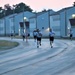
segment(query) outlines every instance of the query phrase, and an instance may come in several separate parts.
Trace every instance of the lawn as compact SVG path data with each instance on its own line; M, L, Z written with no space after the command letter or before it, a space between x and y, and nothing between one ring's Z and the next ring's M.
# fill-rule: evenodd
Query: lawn
M19 45L19 43L10 41L4 40L0 40L0 50L5 50L13 48Z

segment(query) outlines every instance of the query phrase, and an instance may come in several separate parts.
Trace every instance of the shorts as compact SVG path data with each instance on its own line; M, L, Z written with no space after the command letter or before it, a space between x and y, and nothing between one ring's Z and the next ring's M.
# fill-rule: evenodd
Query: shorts
M22 37L25 38L24 34Z
M34 36L34 39L38 38L36 37L38 36Z
M13 36L13 34L10 35Z
M70 34L70 37L72 37L72 34Z
M49 37L50 41L54 41L54 37L50 37L50 39Z
M37 37L37 41L41 41L41 37Z

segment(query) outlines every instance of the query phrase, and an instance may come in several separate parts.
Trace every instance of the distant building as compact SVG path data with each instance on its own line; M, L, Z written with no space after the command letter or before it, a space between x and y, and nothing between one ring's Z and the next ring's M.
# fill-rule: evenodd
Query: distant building
M0 20L0 34L1 36L5 36L10 34L10 30L9 17L11 16L6 16L8 17L5 17L1 19Z
M56 37L60 37L61 35L60 30L61 32L61 28L59 27L61 27L60 22L60 13L56 12L50 15L50 28L52 28L52 29L55 33L55 34Z
M15 23L14 21L15 29L15 33L18 34L22 34L25 29L25 23L24 25L24 29L23 31L20 25L20 22L24 23L25 21L24 19L26 18L26 22L27 21L29 21L29 18L35 14L32 13L27 11L25 12L20 13L15 16L15 21L14 19ZM10 20L10 23L12 23L13 16Z
M35 16L31 17L30 20L30 26L31 26L33 27L29 30L31 30L31 35L34 29L38 29L42 31L43 35L43 37L48 37L49 33L48 35L49 31L49 24L50 26L49 21L49 15L54 12L53 10L50 10L41 12L35 14Z
M64 8L56 12L55 12L52 10L45 11L36 13L25 11L27 12L18 13L20 14L14 14L9 16L3 17L5 18L0 19L0 35L10 35L12 31L14 33L12 34L20 35L24 32L26 31L25 26L25 22L27 22L27 32L29 32L31 37L33 37L33 30L36 29L40 29L42 31L43 35L43 37L48 37L49 32L49 28L52 28L55 33L55 36L58 37L69 37L69 33L71 28L73 32L73 37L75 37L75 32L74 34L75 30L75 21L73 21L75 18L75 5L71 7ZM70 22L70 19L74 19L72 20L71 20L73 23ZM23 23L24 25L24 26L22 25ZM25 16L25 20L24 18Z
M5 34L4 27L4 19L0 19L0 35L4 35Z
M73 30L73 37L75 37L75 32L74 34L75 30L75 25L71 25L70 20L75 13L75 7L73 6L71 7L64 8L50 15L50 27L54 30L56 35L54 36L63 37L69 37L70 28L71 29Z
M71 28L73 31L73 37L75 37L75 32L74 34L75 30L75 25L71 25L70 20L72 17L73 14L74 16L75 12L75 7L74 6L72 7L64 8L62 12L60 14L60 24L61 28L60 26L61 32L61 36L64 37L68 37L68 35Z
M27 11L25 12L20 13L18 14L14 14L9 16L3 17L5 18L0 19L0 35L6 36L11 34L12 33L18 35L22 33L22 30L20 26L20 22L24 22L24 17L26 17L26 21L29 21L29 18L35 14L32 13Z

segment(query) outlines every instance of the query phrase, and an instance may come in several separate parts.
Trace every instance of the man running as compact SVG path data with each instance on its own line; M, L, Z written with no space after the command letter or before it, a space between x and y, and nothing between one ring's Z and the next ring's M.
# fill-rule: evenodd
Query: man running
M53 29L50 29L49 36L50 44L51 48L53 48L52 43L53 45L54 37L55 33L51 30Z
M72 42L73 33L72 29L71 31L70 29L70 38Z
M36 42L37 36L37 31L35 29L33 32L34 41Z
M41 47L41 43L42 33L39 29L37 32L37 48L39 48L39 44Z

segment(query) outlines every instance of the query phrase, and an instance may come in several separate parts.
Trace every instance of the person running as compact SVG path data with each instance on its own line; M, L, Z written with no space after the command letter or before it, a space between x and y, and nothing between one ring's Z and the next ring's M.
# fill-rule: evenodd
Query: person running
M42 33L39 29L37 32L37 47L38 49L40 45L41 47L41 43Z
M71 31L70 29L70 38L72 42L73 33L72 29Z
M53 45L54 37L55 33L51 30L53 29L50 29L49 36L50 44L51 48L53 48L52 43Z
M13 32L11 32L11 39L13 39Z
M24 42L25 37L25 33L22 33L22 36Z
M37 36L37 31L35 29L33 32L34 41L36 42Z

